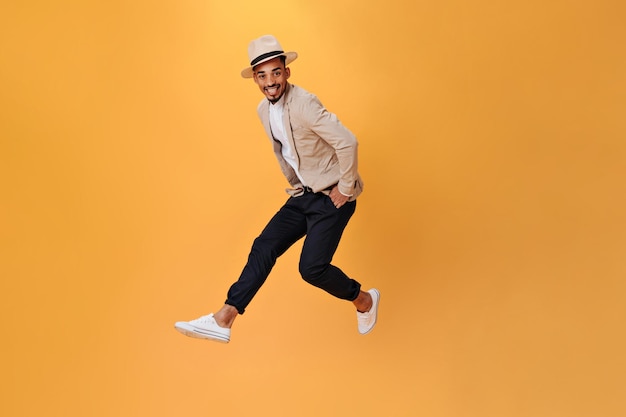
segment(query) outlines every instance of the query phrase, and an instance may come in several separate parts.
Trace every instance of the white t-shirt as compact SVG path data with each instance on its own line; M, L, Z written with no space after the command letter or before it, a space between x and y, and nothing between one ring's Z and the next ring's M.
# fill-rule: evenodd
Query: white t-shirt
M277 140L282 144L281 151L283 157L294 170L303 185L307 185L298 171L298 159L288 140L283 120L284 108L284 95L279 100L279 101L269 106L269 113L270 125L273 136Z

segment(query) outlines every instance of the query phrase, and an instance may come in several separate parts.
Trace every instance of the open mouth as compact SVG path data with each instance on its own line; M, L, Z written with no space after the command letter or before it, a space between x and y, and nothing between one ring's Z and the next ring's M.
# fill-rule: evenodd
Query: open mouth
M266 87L265 90L267 94L272 96L276 95L279 89L279 86L272 86L270 87Z

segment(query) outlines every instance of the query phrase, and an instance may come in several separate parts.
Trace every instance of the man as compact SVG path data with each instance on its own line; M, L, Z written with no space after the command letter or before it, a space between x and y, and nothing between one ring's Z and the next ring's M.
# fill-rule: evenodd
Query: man
M272 144L281 169L291 186L287 191L290 197L254 241L248 260L238 280L230 287L224 306L214 314L210 314L188 322L177 322L174 327L184 335L226 343L230 341L231 327L238 314L243 314L247 306L265 281L278 257L297 241L306 235L299 263L299 271L304 280L326 291L337 298L350 301L356 306L358 330L361 334L368 334L376 323L380 295L377 289L362 291L359 283L347 276L331 262L345 228L356 207L356 199L362 190L362 182L357 170L357 141L353 134L341 124L335 115L327 111L315 96L288 82L291 70L286 66L297 58L297 53L284 51L274 36L266 35L252 41L248 49L250 65L240 73L245 78L253 78L265 97L259 105L257 111Z

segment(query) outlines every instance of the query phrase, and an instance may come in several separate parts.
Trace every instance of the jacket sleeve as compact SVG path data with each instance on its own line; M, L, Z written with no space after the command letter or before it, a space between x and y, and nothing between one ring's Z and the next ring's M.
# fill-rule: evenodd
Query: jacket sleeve
M316 96L312 96L306 113L310 115L310 127L315 134L334 148L338 161L340 169L340 179L338 185L339 191L346 196L353 196L355 183L358 177L358 143L354 134L341 123L335 114L330 112L324 107Z

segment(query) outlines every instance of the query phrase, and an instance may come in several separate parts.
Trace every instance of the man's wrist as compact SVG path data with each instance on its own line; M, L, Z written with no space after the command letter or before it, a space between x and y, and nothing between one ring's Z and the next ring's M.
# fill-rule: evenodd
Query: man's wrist
M338 189L339 193L344 196L350 198L348 197L352 197L354 195L352 194L347 194Z

